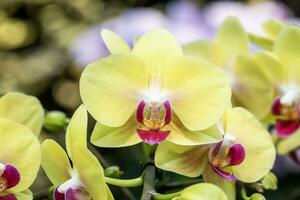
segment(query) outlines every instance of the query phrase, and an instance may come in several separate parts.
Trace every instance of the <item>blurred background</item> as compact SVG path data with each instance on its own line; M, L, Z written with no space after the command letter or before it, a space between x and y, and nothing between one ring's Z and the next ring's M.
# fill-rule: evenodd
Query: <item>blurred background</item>
M10 91L19 91L38 96L46 110L61 110L70 115L81 102L78 89L78 82L81 72L87 64L109 54L99 35L101 28L107 28L119 34L131 45L136 37L153 28L164 27L174 34L181 44L187 43L199 39L208 39L212 38L219 24L228 16L238 16L247 31L259 35L264 34L260 24L268 19L276 19L295 24L300 24L300 0L275 1L251 0L245 1L173 0L54 0L0 0L0 95ZM104 166L119 165L124 172L124 178L132 178L140 174L141 161L145 159L142 152L142 146L138 145L133 147L118 149L91 149L96 153L100 152L99 156ZM277 200L300 199L300 167L293 163L287 157L278 158L275 170L280 179L279 190L268 194L267 199ZM36 194L35 199L45 199L45 193L50 185L42 171L32 189ZM117 200L130 200L137 199L140 189L127 190L114 188L114 193ZM51 137L64 144L64 133L51 133L43 132L42 138ZM180 179L184 180L186 178L167 173L160 175L167 180ZM129 161L127 154L132 155Z

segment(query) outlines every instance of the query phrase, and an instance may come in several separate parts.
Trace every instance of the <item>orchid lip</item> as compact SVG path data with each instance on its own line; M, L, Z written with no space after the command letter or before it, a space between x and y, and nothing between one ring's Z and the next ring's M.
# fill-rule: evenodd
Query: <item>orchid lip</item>
M161 104L157 102L148 103L148 105L145 101L141 101L138 106L137 108L136 115L136 121L143 125L143 127L136 130L140 138L145 142L151 144L155 144L159 143L163 141L167 138L171 131L167 130L162 130L163 127L171 122L172 116L171 106L169 102L170 101L166 101Z
M56 187L53 193L53 199L56 200L65 200L65 194L58 191L58 187L60 186Z
M86 199L86 200L90 199L88 195L83 188L84 188L83 185L79 179L78 173L77 172L73 172L72 174L72 178L62 184L57 187L56 188L53 193L54 200L79 200Z
M53 195L54 200L89 200L91 199L87 192L84 191L84 190L76 188L69 188L63 193L59 192L58 190L59 186L56 188L55 189Z
M137 132L139 136L143 141L152 145L155 144L157 144L163 141L169 136L170 132L171 131L167 131L151 130L147 130L137 129Z
M69 188L66 192L65 197L66 200L90 200L91 198L89 196L84 190L78 189Z
M275 129L278 137L281 138L285 138L291 135L297 131L300 125L299 121L297 120L276 120Z
M21 178L20 175L19 170L18 172L17 168L10 164L1 164L1 168L0 185L0 191L2 192L10 188L14 187L19 183Z
M229 137L225 138L225 136L223 142L217 143L219 144L215 144L210 148L209 155L209 160L212 167L215 172L220 176L226 179L231 181L236 180L236 179L233 174L230 173L223 170L224 168L241 164L244 160L246 156L245 150L243 146L239 143L235 143L235 138L233 137Z
M231 173L229 173L224 171L219 168L212 165L212 169L220 176L225 179L229 181L235 181L238 179Z
M18 199L14 196L16 195L10 194L4 196L0 196L0 200L16 200Z
M293 105L283 105L281 99L283 99L279 97L274 100L274 101L272 105L272 114L275 115L276 119L275 128L277 135L279 138L283 138L287 137L291 135L297 131L300 125L299 112L299 108L300 106L298 101L293 103Z

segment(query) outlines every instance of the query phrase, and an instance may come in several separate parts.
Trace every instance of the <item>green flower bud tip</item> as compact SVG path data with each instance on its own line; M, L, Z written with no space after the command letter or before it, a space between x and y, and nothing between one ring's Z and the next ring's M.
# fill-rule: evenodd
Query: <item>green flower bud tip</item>
M62 130L65 126L67 123L68 119L65 113L64 113L60 111L51 111L46 114L44 122L44 128L49 131L54 132L58 132Z
M271 172L269 172L261 181L262 187L267 190L276 190L277 188L277 177Z
M120 170L119 166L111 166L107 168L106 168L104 172L104 173L106 177L115 178L121 178L123 174L123 171Z
M55 188L56 187L52 186L48 189L48 198L49 200L53 200L53 192Z
M262 194L258 193L255 193L251 195L249 199L250 200L266 200L266 199Z

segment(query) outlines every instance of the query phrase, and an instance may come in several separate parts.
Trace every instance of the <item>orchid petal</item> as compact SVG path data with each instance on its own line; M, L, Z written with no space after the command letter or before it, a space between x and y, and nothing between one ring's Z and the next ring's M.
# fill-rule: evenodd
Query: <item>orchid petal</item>
M112 54L125 53L129 53L131 50L129 46L120 36L113 32L109 30L105 29L104 28L101 32L101 35L104 42L106 46L110 52Z
M230 105L231 90L228 78L223 70L210 64L199 58L187 56L183 56L180 58L174 59L172 65L171 65L165 69L165 89L170 101L173 111L187 128L191 130L201 130L206 129L214 125L223 113L226 107Z
M274 44L273 40L269 39L270 38L261 37L261 36L250 33L248 33L249 40L251 41L255 48L260 48L270 51L274 50L273 49Z
M47 176L54 186L57 186L63 183L71 178L71 174L72 170L69 159L66 153L62 147L53 140L46 139L42 144L42 166Z
M85 147L87 146L87 127L88 119L87 112L84 106L82 104L75 112L72 117L68 125L66 135L66 146L67 152L70 158L72 159L72 156L71 151L72 145L81 145Z
M177 42L174 36L170 34L170 33L163 29L156 29L146 33L146 34L139 38L134 47L132 53L142 58L149 67L153 69L157 69L162 68L168 66L174 57L182 56L182 51L181 47Z
M164 170L170 171L187 176L192 177L196 177L200 175L204 169L208 161L208 154L207 156L208 149L208 145L194 146L182 146L170 143L166 141L158 145L158 147L155 156L155 162L156 166Z
M234 96L238 103L245 107L255 114L259 119L263 119L267 116L270 111L270 107L272 103L274 96L274 82L270 77L268 73L268 67L272 67L275 65L270 61L263 63L259 61L263 59L265 60L268 58L262 58L263 55L257 55L245 56L247 55L238 56L234 68L234 75L236 78L236 83L233 87ZM267 67L265 63L269 64L271 65Z
M113 194L112 193L107 185L106 184L108 198L107 200L114 200Z
M247 35L244 29L238 19L234 17L229 17L225 19L225 20L221 25L217 33L215 42L221 46L222 46L223 51L227 62L231 63L235 58L238 54L245 54L249 52L249 40Z
M31 200L33 199L33 195L31 191L29 190L24 190L26 191L16 193L14 194L17 199L18 200Z
M185 127L175 114L174 113L172 117L172 121L169 125L165 126L165 129L171 131L171 133L167 138L168 141L175 144L182 145L198 145L214 143L218 142L222 140L222 136L219 130L216 126L200 131L191 131Z
M32 96L27 95L17 92L10 92L0 98L0 118L3 118L10 119L28 127L29 128L38 136L40 132L43 123L44 115L44 111L42 106L38 99Z
M221 46L217 44L210 41L200 40L198 41L192 42L183 46L183 50L185 55L189 55L199 57L205 59L218 66L220 66L224 67L225 63L223 50L222 50Z
M285 26L283 22L277 20L271 19L263 23L262 27L266 34L267 34L267 38L268 38L274 41L278 36L281 31L284 27Z
M237 107L227 111L227 119L226 134L229 134L234 137L236 142L242 145L246 153L245 158L241 164L230 167L232 168L233 175L237 177L241 181L249 183L257 181L267 174L271 169L274 163L276 154L273 142L271 137L269 133L264 129L260 123L251 113L244 109L239 107Z
M285 27L279 34L274 46L274 53L278 55L279 58L284 65L285 68L289 74L289 79L292 80L296 81L300 84L300 68L298 67L300 62L300 32L299 28L293 27Z
M80 84L80 91L83 103L94 118L100 123L107 126L116 127L123 126L134 112L140 100L141 95L141 91L145 91L148 85L149 72L141 60L135 56L128 54L116 54L88 65L81 75Z
M227 196L226 195L220 188L215 185L208 183L200 183L188 187L183 190L181 194L179 199L184 200L228 200Z
M4 119L0 119L0 130L1 134L0 147L0 162L4 164L9 164L15 167L18 171L20 175L21 179L19 183L14 187L7 190L7 191L12 192L19 192L27 189L32 184L34 180L37 175L41 160L40 145L37 138L30 129L20 124L10 120Z
M268 79L272 81L273 85L277 85L288 82L289 76L288 72L286 71L286 67L282 64L277 56L273 53L262 51L261 52L257 52L253 54L253 60L258 64L259 64L263 71L266 75Z
M206 182L214 184L221 188L226 194L228 198L228 200L235 200L236 198L236 194L235 181L229 181L225 179L216 173L211 167L211 165L207 165L204 171L203 172L203 177Z
M106 126L99 123L96 123L96 124L92 133L91 138L91 142L95 145L101 147L122 147L134 145L141 142L141 140L137 134L137 129L141 126L135 121L135 117L131 117L123 126L115 128Z
M85 190L91 195L92 199L107 199L108 194L107 193L107 187L104 180L104 172L102 167L97 159L87 148L80 145L79 145L72 147L71 151L72 151L74 167L77 172L82 183L85 187Z
M300 146L300 131L298 128L298 131L288 137L278 141L277 147L277 151L279 155L282 155L290 153L291 151Z

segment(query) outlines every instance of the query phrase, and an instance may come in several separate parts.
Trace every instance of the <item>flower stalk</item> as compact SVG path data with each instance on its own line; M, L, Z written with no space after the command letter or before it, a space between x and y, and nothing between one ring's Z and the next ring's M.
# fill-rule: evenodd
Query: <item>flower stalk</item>
M141 200L151 200L153 196L156 192L155 191L155 166L150 164L148 165L147 165L144 171L143 180L144 180L143 183L144 183L142 195Z
M105 182L108 184L115 185L113 186L126 187L137 187L143 185L143 177L139 177L134 179L120 179L105 177Z

